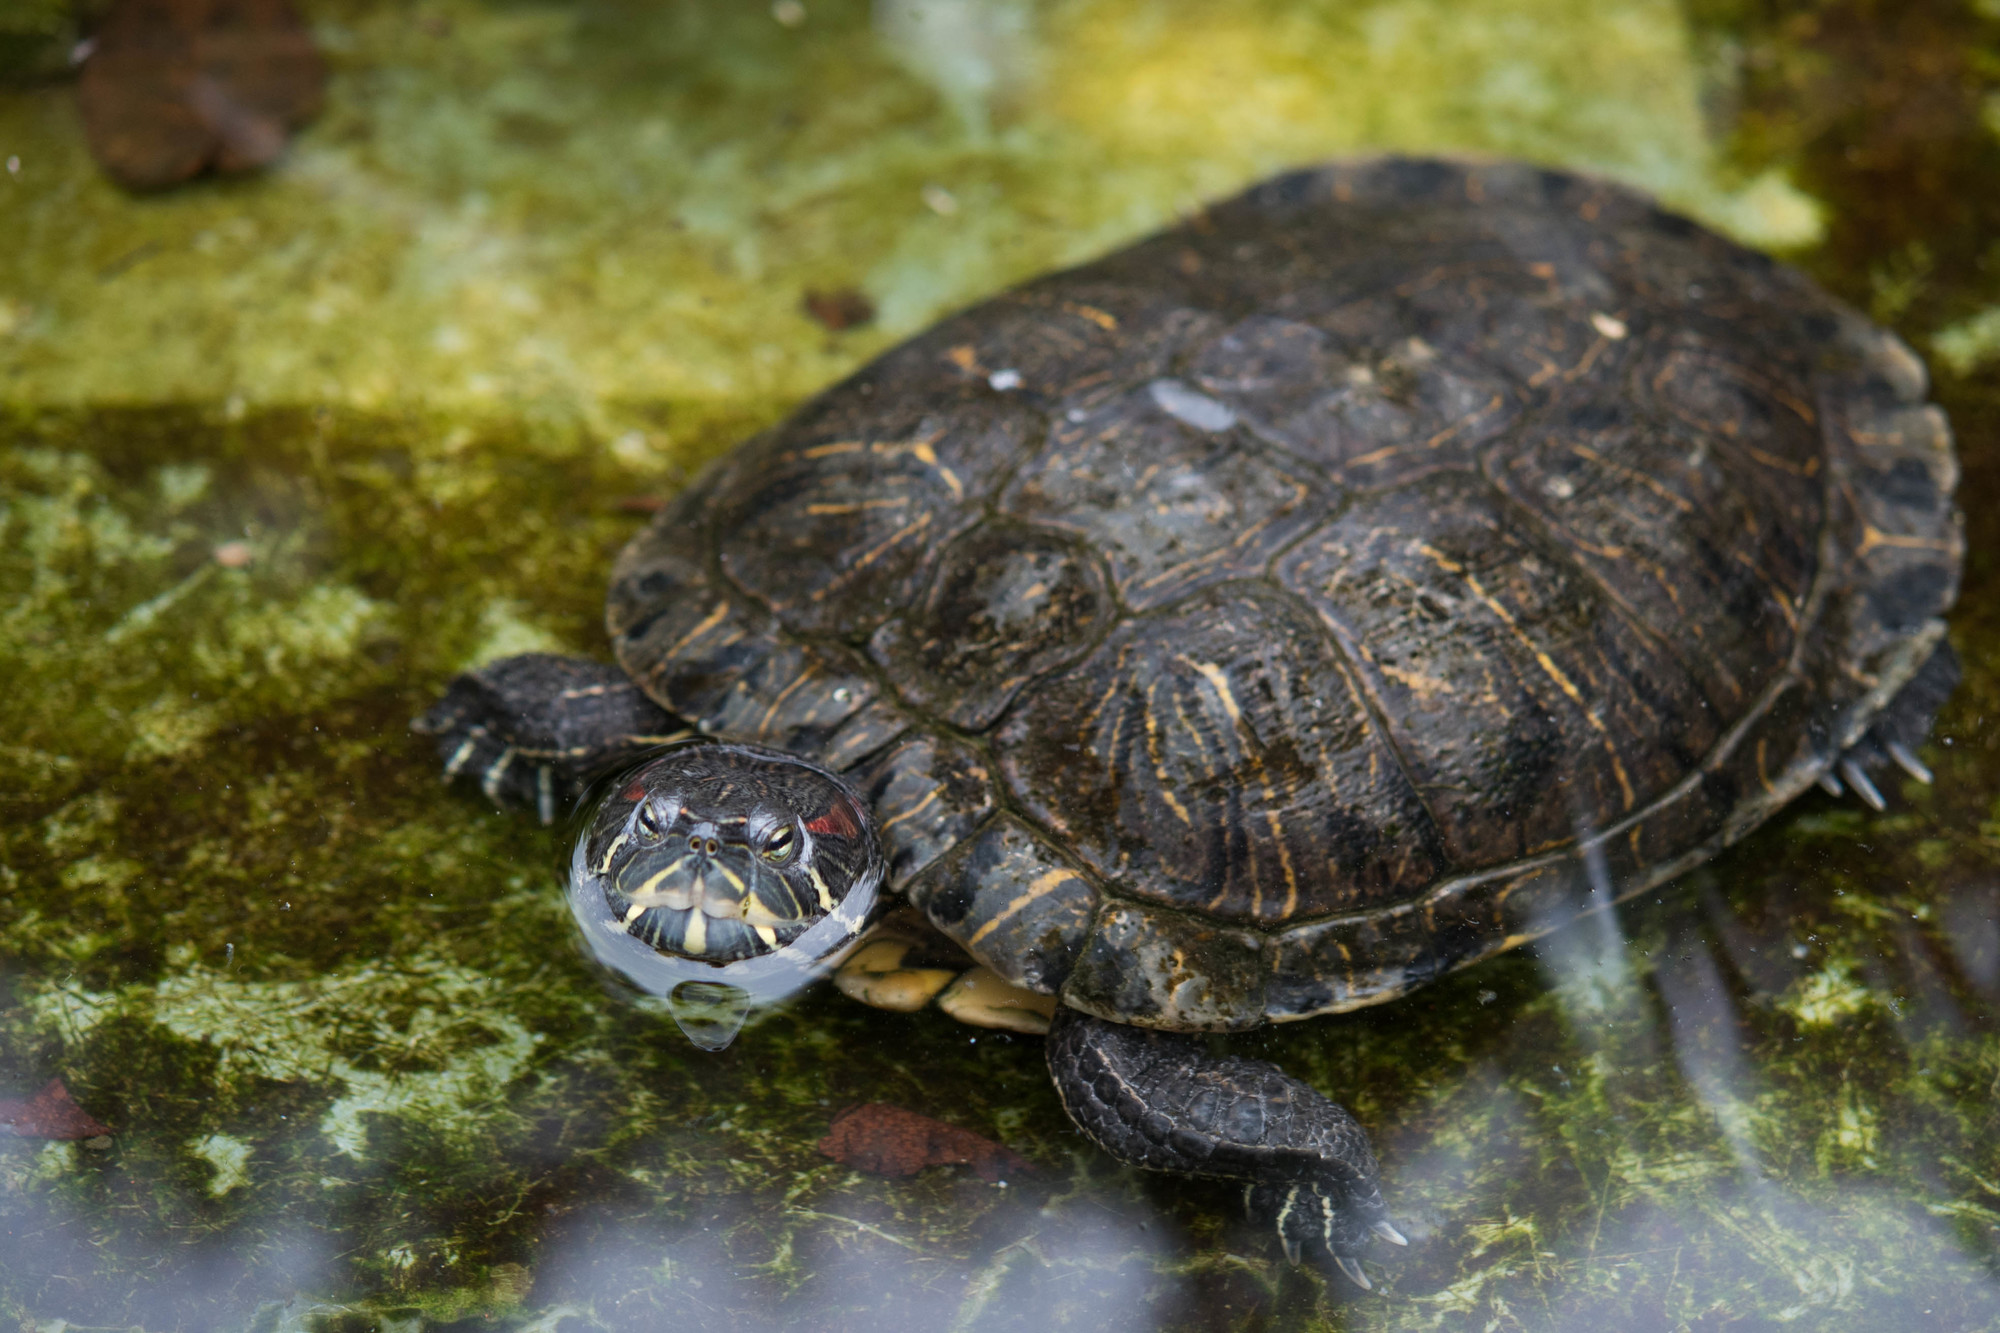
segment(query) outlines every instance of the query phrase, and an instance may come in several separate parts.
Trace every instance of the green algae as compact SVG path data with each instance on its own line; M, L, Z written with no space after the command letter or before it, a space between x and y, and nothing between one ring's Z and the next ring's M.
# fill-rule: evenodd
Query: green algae
M265 180L200 186L134 207L86 158L63 86L21 92L0 105L0 143L21 165L0 187L13 244L0 254L0 393L43 404L109 401L333 402L366 409L416 402L581 423L606 436L647 428L626 404L679 399L777 404L816 388L864 352L1012 279L1081 258L1274 169L1347 151L1438 148L1552 159L1625 177L1763 244L1795 244L1816 234L1816 210L1772 168L1752 178L1728 171L1705 137L1683 21L1664 0L1343 4L1059 3L1000 7L1032 20L1033 48L990 109L959 116L911 68L942 78L937 47L880 41L863 4L821 2L792 30L753 4L367 4L356 1L314 11L335 72L326 114ZM848 285L868 290L882 313L876 330L830 340L799 311L803 290ZM919 8L983 11L993 6L925 0Z
M1952 341L2000 297L1996 140L1984 121L1999 19L1949 7L1828 4L1784 17L1724 4L1490 4L1007 4L978 98L931 86L956 55L878 34L859 4L814 3L796 28L749 4L344 3L311 7L337 71L329 112L273 175L134 201L95 176L61 85L23 82L0 93L1 231L0 404L0 1094L59 1077L115 1132L110 1149L0 1139L0 1312L27 1327L648 1329L662 1327L1382 1328L2000 1327L2000 754L2000 606L1992 591L2000 380ZM1224 1188L1125 1172L1078 1140L1053 1101L1035 1042L806 996L713 1057L608 995L568 945L550 835L437 783L433 757L403 729L455 669L530 647L594 653L608 560L641 520L617 502L657 493L889 339L1016 276L1085 255L1272 168L1384 146L1520 153L1621 175L1759 243L1793 247L1826 283L1936 353L1965 458L1972 558L1954 631L1969 672L1926 755L1939 784L1903 783L1881 818L1815 795L1743 847L1668 891L1375 1011L1240 1038L1347 1103L1375 1130L1408 1249L1369 1256L1377 1296L1290 1271ZM944 1169L899 1182L856 1175L814 1151L834 1110L890 1100L1005 1140L1037 1165L1002 1189ZM798 311L802 290L848 284L875 297L878 327L832 337ZM41 5L35 31L64 34L68 7Z

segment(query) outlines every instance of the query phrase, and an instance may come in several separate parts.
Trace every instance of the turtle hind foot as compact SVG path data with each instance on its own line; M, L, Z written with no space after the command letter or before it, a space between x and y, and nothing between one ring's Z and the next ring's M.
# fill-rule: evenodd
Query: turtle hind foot
M1364 1288L1372 1287L1358 1260L1371 1238L1406 1243L1389 1219L1380 1189L1378 1167L1365 1131L1345 1109L1269 1062L1209 1051L1202 1041L1181 1034L1141 1029L1058 1008L1050 1029L1047 1060L1061 1100L1074 1123L1099 1146L1127 1163L1164 1172L1242 1180L1252 1217L1275 1227L1288 1259L1330 1265Z
M1245 1187L1245 1208L1250 1220L1273 1224L1287 1259L1295 1267L1309 1260L1321 1267L1331 1266L1366 1291L1374 1288L1361 1265L1359 1255L1371 1234L1401 1248L1409 1242L1382 1212L1379 1198L1372 1209L1351 1206L1337 1183L1308 1181L1288 1183L1253 1183Z
M1820 786L1835 798L1850 790L1872 809L1881 813L1887 804L1872 776L1893 766L1915 780L1929 785L1934 776L1915 751L1928 737L1936 715L1959 681L1962 671L1956 654L1948 643L1941 643L1855 743L1846 750L1820 778Z
M472 778L495 804L532 809L546 825L584 791L592 775L649 747L688 737L692 734L645 696L619 668L587 659L527 653L498 660L455 677L438 703L410 723L414 732L434 736L446 779Z

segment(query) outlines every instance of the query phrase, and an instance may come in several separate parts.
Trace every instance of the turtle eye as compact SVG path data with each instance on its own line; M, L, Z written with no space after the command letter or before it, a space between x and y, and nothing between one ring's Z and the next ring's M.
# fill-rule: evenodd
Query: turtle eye
M795 831L790 824L783 824L774 829L767 838L759 854L766 860L775 864L782 864L788 861L795 851L797 842Z
M641 805L636 817L635 824L640 840L649 843L659 841L663 834L659 813L653 803L648 802Z

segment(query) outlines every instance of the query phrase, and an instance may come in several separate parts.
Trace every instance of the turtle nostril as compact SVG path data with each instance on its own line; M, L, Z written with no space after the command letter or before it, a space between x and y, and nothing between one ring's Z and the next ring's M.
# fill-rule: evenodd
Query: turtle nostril
M705 851L709 854L715 854L719 849L719 844L716 840L711 838L705 843Z

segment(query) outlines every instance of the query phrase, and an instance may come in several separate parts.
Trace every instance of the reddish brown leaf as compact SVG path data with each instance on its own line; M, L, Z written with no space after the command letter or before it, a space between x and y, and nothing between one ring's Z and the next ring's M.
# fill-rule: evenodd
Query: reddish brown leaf
M876 311L872 302L864 293L852 288L843 288L832 291L807 290L803 300L804 309L813 318L830 330L841 331L871 322L875 317Z
M247 171L266 164L280 152L290 131L319 111L326 75L324 63L299 17L286 0L119 0L98 28L77 89L89 148L108 172L125 185L141 190L172 185L210 168L225 173Z
M1008 1175L1032 1171L1031 1165L1003 1145L968 1131L891 1104L871 1103L848 1108L837 1114L817 1150L836 1161L869 1173L891 1176L911 1175L931 1165L970 1165L983 1180L994 1183Z
M84 1140L109 1135L113 1131L90 1116L71 1097L60 1078L52 1080L32 1098L25 1101L0 1099L0 1126L21 1137L33 1137L62 1140Z
M657 513L665 507L666 502L663 497L642 495L620 497L613 502L613 507L619 512L649 515Z

